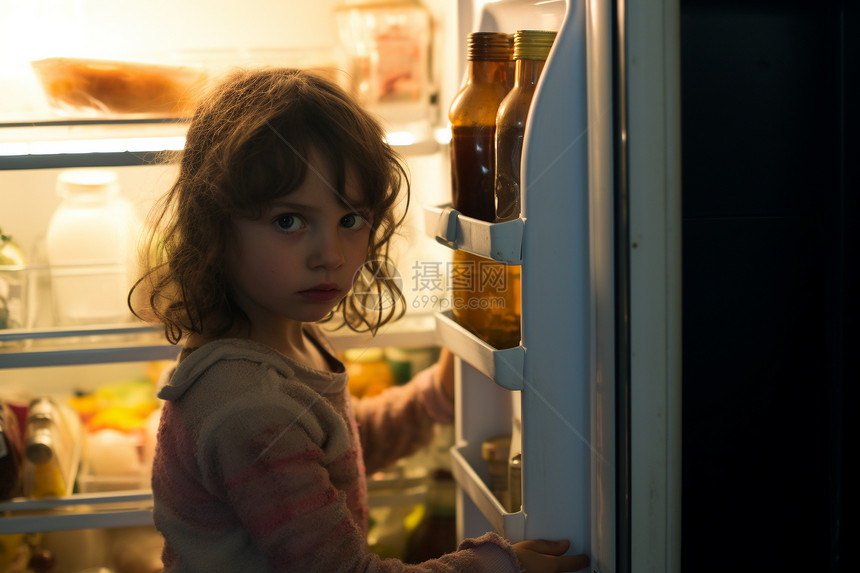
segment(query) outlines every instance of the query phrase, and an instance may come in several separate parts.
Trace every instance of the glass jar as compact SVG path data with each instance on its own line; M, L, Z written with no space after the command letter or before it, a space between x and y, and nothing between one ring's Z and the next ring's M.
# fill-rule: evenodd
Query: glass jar
M338 31L345 61L347 89L367 108L380 116L389 131L406 131L419 138L428 138L432 112L431 101L433 86L431 63L432 59L432 19L430 11L418 0L347 0L335 9Z
M140 229L140 224L129 202L120 197L116 174L111 171L91 169L75 169L60 173L56 190L63 200L50 221L46 241L48 259L50 264L56 314L59 324L90 324L128 321L131 317L127 302L129 288L136 278L137 242Z

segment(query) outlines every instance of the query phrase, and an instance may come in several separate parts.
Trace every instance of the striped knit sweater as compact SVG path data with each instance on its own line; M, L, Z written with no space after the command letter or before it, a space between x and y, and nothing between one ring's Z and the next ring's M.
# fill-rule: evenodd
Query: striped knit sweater
M341 364L336 374L310 369L266 346L249 340L231 339L208 343L184 357L163 378L159 396L165 400L153 470L154 520L165 539L163 558L166 572L285 572L308 573L385 572L520 572L511 545L493 532L462 543L458 551L419 565L407 565L395 560L383 560L366 550L367 512L365 469L377 470L429 443L434 422L450 423L454 410L440 388L433 367L419 374L411 383L366 400L352 403L347 390L347 376ZM308 331L336 360L316 327Z

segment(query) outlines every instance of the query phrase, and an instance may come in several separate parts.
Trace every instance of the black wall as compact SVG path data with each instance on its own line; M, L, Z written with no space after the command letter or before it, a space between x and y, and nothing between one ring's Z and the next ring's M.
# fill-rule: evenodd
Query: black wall
M681 1L683 248L683 419L682 566L684 571L842 571L853 543L843 543L841 533L856 518L845 509L859 481L844 465L857 456L856 441L849 442L846 426L856 427L856 386L860 381L856 359L858 238L857 131L858 20L854 2Z

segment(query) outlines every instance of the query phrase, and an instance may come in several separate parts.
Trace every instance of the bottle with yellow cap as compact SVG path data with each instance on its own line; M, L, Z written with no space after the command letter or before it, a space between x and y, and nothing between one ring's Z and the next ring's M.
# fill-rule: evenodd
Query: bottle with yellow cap
M496 222L507 221L518 218L520 213L521 162L526 121L538 81L557 33L553 31L521 30L515 33L513 58L515 62L515 75L514 86L501 103L496 116L495 147L495 188Z
M501 103L497 112L494 146L495 163L495 220L500 223L520 217L521 164L525 127L531 103L537 84L556 35L554 31L520 30L514 36L514 47L515 75L514 86ZM504 269L505 279L499 282L505 287L497 290L497 297L505 303L489 307L487 311L488 330L483 333L485 338L492 341L497 348L509 348L519 344L521 333L521 266L511 265Z

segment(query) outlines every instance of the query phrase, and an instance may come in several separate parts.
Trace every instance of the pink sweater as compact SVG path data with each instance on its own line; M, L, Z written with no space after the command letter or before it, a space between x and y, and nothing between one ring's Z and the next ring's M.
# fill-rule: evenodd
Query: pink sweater
M208 343L186 356L166 375L159 396L165 400L153 470L154 520L165 539L163 558L166 572L285 572L308 573L385 572L456 572L519 573L520 569L510 544L494 532L462 543L458 551L418 565L382 559L366 550L367 510L365 463L372 472L429 443L434 422L451 423L453 407L445 398L432 369L424 370L409 384L353 405L347 390L347 375L342 369L336 374L310 369L261 344L246 340L232 339ZM315 328L309 332L323 341Z

